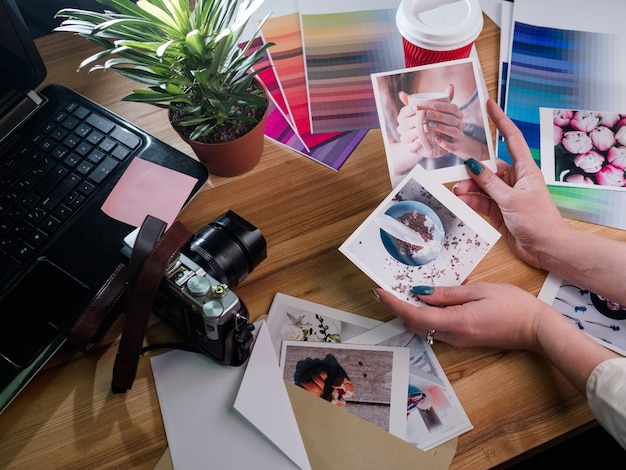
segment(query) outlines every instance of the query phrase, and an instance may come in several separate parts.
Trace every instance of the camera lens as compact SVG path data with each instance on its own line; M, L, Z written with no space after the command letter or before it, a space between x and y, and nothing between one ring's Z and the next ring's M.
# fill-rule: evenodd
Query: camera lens
M267 256L265 240L259 229L254 226L234 212L229 210L215 220L196 232L181 251L199 265L210 275L221 282L233 287L239 284Z

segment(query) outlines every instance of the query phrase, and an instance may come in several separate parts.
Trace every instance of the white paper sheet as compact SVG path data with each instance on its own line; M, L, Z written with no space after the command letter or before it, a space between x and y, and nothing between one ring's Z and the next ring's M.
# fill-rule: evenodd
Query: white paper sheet
M249 422L233 409L233 402L241 383L245 367L220 366L201 354L175 350L150 358L163 419L174 468L188 470L214 468L224 469L233 468L253 468L292 469L297 468L273 443L251 426Z

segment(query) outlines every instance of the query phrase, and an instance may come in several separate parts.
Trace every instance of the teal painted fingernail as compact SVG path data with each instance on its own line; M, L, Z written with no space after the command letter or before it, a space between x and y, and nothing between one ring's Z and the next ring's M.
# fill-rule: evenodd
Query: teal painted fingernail
M464 162L465 164L474 175L478 175L482 173L483 169L482 165L475 159L473 158L469 158Z
M411 292L416 295L428 295L432 294L434 290L433 287L429 286L414 286L411 288Z

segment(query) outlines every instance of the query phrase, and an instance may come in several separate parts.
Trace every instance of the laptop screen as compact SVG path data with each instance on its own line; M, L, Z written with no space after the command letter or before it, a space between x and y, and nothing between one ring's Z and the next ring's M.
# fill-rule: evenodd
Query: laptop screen
M29 91L34 89L45 79L46 71L41 58L32 41L23 41L22 38L29 37L29 33L13 0L0 1L0 68L1 72L0 77L0 118L5 116Z

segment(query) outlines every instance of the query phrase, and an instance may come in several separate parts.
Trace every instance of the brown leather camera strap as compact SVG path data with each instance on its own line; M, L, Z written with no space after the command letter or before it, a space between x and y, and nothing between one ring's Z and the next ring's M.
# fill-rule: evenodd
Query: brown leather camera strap
M154 246L145 259L133 260L135 253L135 248L129 266L129 274L137 274L134 279L129 278L126 311L126 321L114 365L112 387L113 393L122 393L131 388L135 378L150 314L156 294L166 269L171 263L182 247L192 235L181 223L176 222L160 238L156 236L161 221L149 216L140 230L140 234L144 228L149 231L150 237L142 238L141 242L147 242L146 246Z
M131 261L128 268L125 264L120 263L110 277L96 294L75 323L68 336L68 341L82 351L87 352L95 345L112 324L121 312L125 296L129 283L134 282L143 263L150 253L165 229L165 223L149 215L144 221L137 236L132 252Z
M121 311L121 301L126 291L128 275L126 265L120 264L93 298L71 329L68 336L68 341L80 350L84 352L90 351L116 319Z
M69 333L68 340L82 351L89 351L109 328L122 310L123 299L125 299L126 320L114 365L112 387L113 393L120 393L130 389L135 377L152 306L164 272L185 243L191 237L191 233L177 220L166 232L166 223L152 216L147 216L136 237L128 267L121 263L85 309Z

